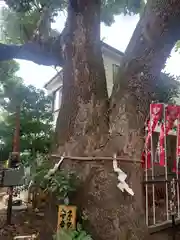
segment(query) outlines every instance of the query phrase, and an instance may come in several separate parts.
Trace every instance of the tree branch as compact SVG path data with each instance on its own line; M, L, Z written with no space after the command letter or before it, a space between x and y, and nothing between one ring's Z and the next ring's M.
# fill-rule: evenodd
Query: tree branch
M26 60L31 61L37 64L41 65L50 66L54 65L57 66L62 66L63 62L62 51L61 52L62 46L61 46L64 30L57 38L51 37L47 39L43 39L38 36L36 34L45 18L48 11L48 7L43 7L42 13L38 22L35 30L32 37L30 37L26 28L23 29L26 35L28 42L22 45L13 45L4 44L0 43L0 61L5 61L13 59L13 58Z
M53 65L58 66L62 66L63 62L63 58L61 52L61 43L60 38L62 37L58 37L57 39L53 41L53 39L49 39L48 42L36 43L38 42L30 42L23 45L12 45L4 44L0 43L0 61L5 61L13 59L13 58L18 59L28 60L40 65L51 66Z

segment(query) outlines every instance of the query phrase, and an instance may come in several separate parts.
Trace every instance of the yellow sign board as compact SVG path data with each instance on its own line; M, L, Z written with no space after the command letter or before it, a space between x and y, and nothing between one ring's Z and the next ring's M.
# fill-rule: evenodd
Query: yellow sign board
M58 216L58 221L57 230L64 229L75 229L76 227L76 213L77 209L76 206L59 205Z

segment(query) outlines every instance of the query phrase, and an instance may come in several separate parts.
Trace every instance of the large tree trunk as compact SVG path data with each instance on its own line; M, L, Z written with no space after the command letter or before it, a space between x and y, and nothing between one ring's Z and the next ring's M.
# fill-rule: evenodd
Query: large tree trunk
M180 19L180 1L169 1L171 0L161 1L149 0L143 15L138 23L130 42L126 50L124 60L121 67L118 78L114 86L110 103L110 121L111 137L112 139L107 146L108 152L111 146L121 156L126 157L135 161L141 159L144 141L144 124L148 115L149 105L154 98L155 98L153 90L159 77L161 70L164 66L165 62L177 40L180 38L180 33L178 23ZM122 208L124 208L126 213L125 216L121 213L121 217L125 219L122 227L124 232L128 228L133 229L133 231L127 239L146 239L146 231L143 232L145 223L144 219L142 199L143 199L142 188L142 173L141 166L137 164L126 164L124 168L129 177L129 182L136 195L126 204Z
M62 103L57 125L57 139L58 145L63 146L63 150L65 148L66 153L85 155L93 154L94 150L98 150L105 144L108 133L108 97L106 85L106 80L101 50L100 35L100 0L87 1L81 0L79 1L75 1L71 4L69 4L68 17L63 35L63 47L65 64L63 68L64 73Z
M111 156L115 153L126 158L127 164L118 163L128 174L128 180L136 195L131 197L117 189L117 177L113 172L111 161L82 162L65 160L64 166L76 171L82 181L82 183L73 200L81 211L87 214L89 222L89 228L95 240L113 240L148 239L147 230L145 226L142 199L142 172L140 164L128 164L129 159L139 160L143 146L144 129L144 122L147 115L149 103L153 98L152 89L169 54L179 35L178 27L180 7L180 2L177 0L173 2L169 0L160 1L156 0L149 0L145 11L137 27L126 51L123 65L113 91L110 103L110 111L108 111L108 101L103 63L101 54L100 37L100 0L93 0L89 1L78 0L74 6L70 5L68 11L67 34L64 40L64 54L65 60L62 105L57 124L57 136L58 152L74 156L91 156L96 155Z

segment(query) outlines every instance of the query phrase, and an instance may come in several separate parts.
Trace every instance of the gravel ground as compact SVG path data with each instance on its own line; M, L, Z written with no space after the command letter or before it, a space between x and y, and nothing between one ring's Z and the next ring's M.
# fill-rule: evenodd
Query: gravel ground
M15 236L19 236L34 235L32 234L38 235L39 232L43 232L45 228L46 230L47 228L46 222L44 219L44 214L37 213L32 210L31 206L30 206L25 210L12 211L12 225L8 226L7 227L6 220L6 208L4 204L2 194L3 196L3 192L6 193L6 189L1 189L0 194L0 240L13 240ZM26 193L20 195L23 200L26 196ZM36 239L41 239L45 240L47 239L43 237L42 239L39 235ZM50 238L49 238L46 240L50 240Z
M44 216L43 211L39 212L34 212L30 206L26 210L20 211L13 211L12 218L12 225L8 226L6 224L6 209L4 208L4 204L1 198L0 200L0 240L13 240L15 236L35 235L39 236L35 239L42 240L52 240L51 234L48 235L49 230L53 228L50 227L51 219L50 221L48 217L49 222L47 222ZM172 229L168 229L165 231L157 233L152 235L150 239L155 240L180 240L180 225L176 230L176 236L177 237L173 238ZM55 218L54 214L53 213L53 218Z
M6 211L2 210L0 210L0 239L5 240L11 240L16 236L23 235L30 235L34 234L37 235L37 233L41 231L41 229L45 227L44 220L43 222L43 217L38 216L30 209L29 209L25 211L13 211L12 218L12 225L8 226L6 224ZM39 239L41 238L36 238Z

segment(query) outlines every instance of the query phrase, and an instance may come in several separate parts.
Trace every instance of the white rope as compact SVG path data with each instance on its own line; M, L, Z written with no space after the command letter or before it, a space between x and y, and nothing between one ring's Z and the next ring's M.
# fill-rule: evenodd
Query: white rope
M91 156L93 157L85 156L65 156L64 154L64 158L67 159L81 161L98 161L96 160L103 161L109 160L112 161L113 159L113 157L111 156ZM138 159L132 159L125 157L116 157L116 159L122 162L127 163L143 163L143 161L141 161ZM57 158L57 159L61 158L61 155L56 154L52 154L51 157L53 158Z
M133 191L125 181L127 177L127 174L122 171L118 166L117 160L119 159L117 157L115 153L113 157L112 156L113 161L113 165L114 173L115 171L118 175L119 184L118 182L117 186L122 192L126 191L127 192L131 195L134 196L134 192ZM63 156L61 156L60 161L56 164L55 165L53 169L50 169L48 173L45 177L49 178L52 175L56 172L61 164L65 158L67 158L63 153Z
M127 174L122 171L118 166L117 161L116 154L114 154L113 159L113 166L114 172L118 174L118 178L119 182L117 185L117 186L122 192L126 191L127 192L132 196L134 196L134 192L133 191L125 181L127 177Z
M133 191L125 181L127 177L127 174L122 171L118 166L116 154L114 154L113 159L113 166L114 172L118 174L118 178L119 184L118 182L117 186L122 192L126 191L128 193L132 196L134 196L134 192ZM47 174L43 177L46 179L50 178L53 175L57 172L64 159L66 158L64 153L62 157L61 155L59 162L55 164L53 168L49 170ZM31 181L29 185L29 188L33 183L33 181Z

